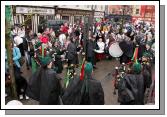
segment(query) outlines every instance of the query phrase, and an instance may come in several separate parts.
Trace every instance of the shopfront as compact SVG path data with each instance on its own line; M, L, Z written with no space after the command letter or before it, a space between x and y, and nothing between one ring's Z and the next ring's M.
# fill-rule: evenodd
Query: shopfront
M56 14L58 15L56 15L57 19L61 20L65 20L72 24L75 24L73 23L78 24L79 24L79 23L84 21L84 17L87 16L93 15L92 14L92 12L87 10L81 10L71 9L59 8Z
M53 8L44 7L26 6L15 6L14 10L13 11L13 19L14 23L13 21L14 24L18 24L27 26L31 28L33 32L38 33L38 24L39 24L44 20L54 20L55 18L55 9Z

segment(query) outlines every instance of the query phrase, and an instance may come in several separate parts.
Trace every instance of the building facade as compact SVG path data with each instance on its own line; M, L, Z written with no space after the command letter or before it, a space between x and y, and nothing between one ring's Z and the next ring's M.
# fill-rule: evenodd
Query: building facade
M72 24L77 23L84 22L84 18L85 16L90 17L99 18L103 18L104 16L105 6L103 5L60 5L59 4L58 9L56 16L57 19L65 20L70 21L68 22Z
M137 5L133 6L133 12L132 16L133 18L132 17L133 21L134 22L137 20L139 20L147 22L155 23L155 6L153 5L144 5L138 6L140 5Z
M60 5L56 6L52 5L46 6L37 6L19 5L15 5L17 6L12 6L13 16L12 21L14 22L11 24L18 24L25 25L31 28L33 32L38 33L38 25L44 20L65 20L70 23L72 24L77 23L84 22L84 17L90 17L99 18L103 18L104 16L104 12L106 7L103 5Z
M109 14L116 15L131 15L132 13L132 5L110 5L109 4L108 9Z
M13 24L18 24L27 26L31 28L33 32L38 33L38 26L43 19L49 20L53 20L55 19L56 11L55 13L55 8L53 7L36 6L27 6L19 5L21 6L16 5L18 6L12 6L13 16Z

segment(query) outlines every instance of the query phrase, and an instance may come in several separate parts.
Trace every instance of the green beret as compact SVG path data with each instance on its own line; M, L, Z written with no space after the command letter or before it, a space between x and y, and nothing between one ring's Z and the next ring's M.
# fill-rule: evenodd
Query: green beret
M93 70L93 67L91 63L89 61L87 64L86 62L85 69L85 74L91 74Z
M40 41L36 43L35 47L36 49L40 47L42 43Z
M43 58L41 58L41 63L43 66L48 65L51 61L52 63L52 58L48 56L47 56Z
M141 73L141 64L137 62L138 63L134 63L133 66L134 73L138 74Z
M147 43L145 43L151 47L152 43L151 41L147 41Z
M143 55L145 57L151 57L152 56L151 53L147 52L144 52Z

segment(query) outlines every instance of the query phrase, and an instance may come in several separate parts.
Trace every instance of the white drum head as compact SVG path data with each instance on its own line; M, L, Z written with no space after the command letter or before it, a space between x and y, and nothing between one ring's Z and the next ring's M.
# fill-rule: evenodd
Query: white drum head
M119 48L119 44L116 42L112 44L111 45L109 48L109 54L113 57L118 57L122 56L123 53L120 47Z

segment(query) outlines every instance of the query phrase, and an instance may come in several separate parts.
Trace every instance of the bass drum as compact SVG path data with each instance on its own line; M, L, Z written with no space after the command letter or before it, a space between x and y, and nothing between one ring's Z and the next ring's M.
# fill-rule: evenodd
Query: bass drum
M111 44L109 48L109 54L113 57L118 57L122 56L123 52L119 46L118 42L115 42Z

